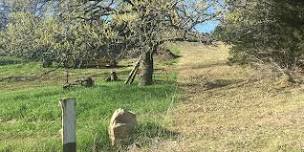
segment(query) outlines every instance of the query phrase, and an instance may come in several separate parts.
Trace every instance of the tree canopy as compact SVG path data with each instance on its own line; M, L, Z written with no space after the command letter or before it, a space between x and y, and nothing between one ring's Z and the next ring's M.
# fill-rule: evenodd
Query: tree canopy
M89 0L13 0L15 1L2 0L0 7L4 10L0 16L8 18L1 20L2 31L0 35L4 36L0 44L0 49L12 55L32 60L39 60L43 61L43 66L48 66L53 62L65 67L80 67L89 63L93 59L102 57L106 57L114 61L127 54L136 51L142 57L143 85L147 85L152 84L153 66L153 55L159 46L167 42L178 41L200 41L200 35L196 33L195 28L198 24L214 19L219 15L219 11L216 6L217 1L203 0Z
M232 56L232 61L243 63L257 62L261 61L267 63L275 64L284 69L291 69L296 66L303 66L303 62L304 54L303 50L304 34L304 22L303 10L304 2L300 0L291 1L287 0L275 1L277 0L256 0L244 1L239 0L235 1L227 1L227 12L225 15L224 22L216 30L214 35L218 38L227 42L230 42L234 44L231 52Z

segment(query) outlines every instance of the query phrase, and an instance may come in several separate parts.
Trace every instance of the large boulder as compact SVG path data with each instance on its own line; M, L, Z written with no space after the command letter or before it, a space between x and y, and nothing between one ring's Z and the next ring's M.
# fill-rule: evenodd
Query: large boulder
M122 109L117 109L112 116L112 117L110 121L109 130L108 130L112 145L125 145L129 143L132 136L132 132L133 132L137 124L136 115L133 113L129 111Z

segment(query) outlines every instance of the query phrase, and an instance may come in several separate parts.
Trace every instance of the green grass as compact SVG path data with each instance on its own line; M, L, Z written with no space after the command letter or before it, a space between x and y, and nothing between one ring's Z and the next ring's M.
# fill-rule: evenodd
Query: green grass
M155 76L156 84L148 87L141 87L136 85L128 86L124 85L122 81L110 83L105 82L104 79L109 70L95 69L81 69L71 70L71 79L74 80L83 76L92 76L96 81L96 85L92 88L75 87L67 91L63 90L61 85L63 81L63 70L61 69L54 72L45 77L31 80L26 79L24 80L6 79L13 77L34 77L42 73L52 69L43 69L36 63L30 63L26 64L11 64L0 67L0 151L61 151L61 138L59 131L61 128L61 113L59 105L59 99L71 97L77 99L77 145L78 151L114 151L110 145L107 133L107 129L111 115L116 108L123 108L131 110L137 114L139 123L143 127L138 130L143 130L152 129L155 133L155 128L163 126L161 123L165 123L162 119L164 114L171 104L176 92L176 74L172 72L156 72ZM130 69L118 69L120 79L124 79ZM136 136L135 141L140 141L145 132L141 131Z
M72 80L85 76L92 76L98 84L92 88L75 87L68 92L60 89L64 81L63 68L42 77L34 78L51 69L41 69L39 64L35 63L19 64L12 64L0 66L0 152L5 151L61 151L61 138L58 131L61 127L59 100L66 97L73 97L77 99L77 137L78 151L117 151L110 147L107 131L110 116L115 109L121 107L137 112L139 123L135 136L135 143L141 146L135 151L155 151L159 152L182 151L264 151L268 152L285 151L303 151L304 131L303 115L304 111L304 103L303 84L290 84L266 67L260 69L244 66L227 64L229 46L221 44L217 46L205 46L198 44L182 43L173 45L173 52L181 56L176 66L176 60L156 64L155 85L148 87L140 87L135 84L131 86L125 86L122 81L113 83L105 83L103 78L109 73L109 69L75 69L70 71ZM116 69L120 79L125 80L130 68ZM176 98L176 94L182 101L171 107ZM177 84L183 91L183 95L176 88ZM178 75L175 74L174 70L178 70ZM24 79L16 79L20 77Z
M15 57L1 56L0 57L0 66L5 65L14 64L18 64L24 62L26 62L21 59Z

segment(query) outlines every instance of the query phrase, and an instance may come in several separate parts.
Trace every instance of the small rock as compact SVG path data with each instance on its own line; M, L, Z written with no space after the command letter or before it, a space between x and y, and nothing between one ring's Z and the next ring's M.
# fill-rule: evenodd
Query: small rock
M136 115L133 113L129 111L122 109L117 109L112 116L109 127L109 135L113 146L116 145L123 145L128 144L129 140L130 142L131 135L135 128L137 124Z
M89 77L82 79L80 82L81 86L88 87L93 87L95 82L94 81L91 77Z
M106 79L107 82L114 81L118 81L118 77L116 72L114 71L111 72L111 73Z

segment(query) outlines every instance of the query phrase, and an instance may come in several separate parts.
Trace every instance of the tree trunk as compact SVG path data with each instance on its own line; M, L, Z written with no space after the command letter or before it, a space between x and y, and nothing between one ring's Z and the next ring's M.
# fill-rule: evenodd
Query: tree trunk
M149 52L146 52L143 56L142 60L141 61L141 66L140 83L138 83L142 86L152 85L153 81L153 74L154 70L153 63L154 65L153 60L153 52L152 54L149 50Z

